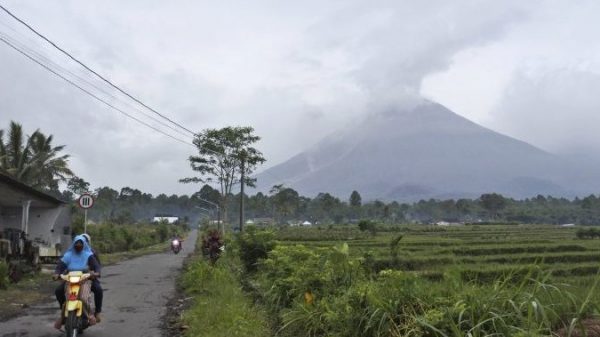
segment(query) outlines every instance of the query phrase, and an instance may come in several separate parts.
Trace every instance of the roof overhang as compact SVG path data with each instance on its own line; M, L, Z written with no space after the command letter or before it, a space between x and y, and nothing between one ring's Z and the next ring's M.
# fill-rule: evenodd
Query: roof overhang
M0 207L20 207L24 201L31 200L31 207L46 208L53 208L65 204L65 202L12 178L0 173Z

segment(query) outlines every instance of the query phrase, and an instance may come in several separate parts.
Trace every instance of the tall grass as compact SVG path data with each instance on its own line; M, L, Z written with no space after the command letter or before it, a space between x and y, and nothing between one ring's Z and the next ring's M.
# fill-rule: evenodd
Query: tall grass
M450 268L438 279L433 281L416 273L393 270L385 270L373 275L365 265L365 260L351 256L347 245L340 245L327 249L316 249L303 246L282 246L275 248L261 264L254 278L258 286L257 293L261 295L270 313L278 317L278 334L282 336L333 336L344 337L373 336L434 336L438 337L481 336L548 336L560 329L577 329L577 322L594 315L597 311L595 286L583 297L570 292L568 286L551 282L551 274L535 266L506 271L483 283L478 280L467 281L460 268Z
M187 294L194 298L194 304L184 315L184 322L189 328L186 332L186 336L227 337L235 336L254 337L271 336L271 331L264 311L254 305L241 289L239 277L241 269L241 262L229 253L230 248L228 245L228 252L212 266L200 256L194 258L187 266L182 279L182 284Z

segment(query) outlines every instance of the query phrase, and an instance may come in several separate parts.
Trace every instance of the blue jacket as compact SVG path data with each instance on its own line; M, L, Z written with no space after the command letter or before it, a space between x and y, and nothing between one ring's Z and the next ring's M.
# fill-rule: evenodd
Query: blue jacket
M66 271L93 271L99 273L101 268L92 251L89 245L83 236L80 235L75 237L70 247L65 253L57 265L55 272L57 274L62 274ZM76 242L82 241L84 247L81 252L77 252L74 248Z

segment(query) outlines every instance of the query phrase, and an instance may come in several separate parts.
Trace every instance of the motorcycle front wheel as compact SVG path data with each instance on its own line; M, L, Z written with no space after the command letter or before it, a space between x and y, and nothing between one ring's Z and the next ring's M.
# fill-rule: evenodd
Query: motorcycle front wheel
M65 327L66 335L68 337L77 337L80 328L81 322L81 317L77 317L76 311L71 311L69 313L65 323Z

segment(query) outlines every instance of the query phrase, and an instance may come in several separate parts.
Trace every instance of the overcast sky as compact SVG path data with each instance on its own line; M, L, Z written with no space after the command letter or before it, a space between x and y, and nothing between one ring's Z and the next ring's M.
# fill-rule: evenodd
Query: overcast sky
M526 141L553 153L599 155L600 89L600 1L226 1L47 1L0 0L5 6L67 50L151 106L194 131L231 125L252 125L263 139L259 146L269 160L266 167L282 162L345 124L359 120L382 105L399 104L412 97L425 96L482 125ZM22 123L29 133L37 128L55 135L57 144L66 144L73 170L96 187L106 185L116 188L129 186L153 193L190 193L200 187L177 184L179 178L191 175L187 159L193 149L130 120L77 90L0 43L0 128L6 128L11 119ZM24 45L112 95L117 95L102 85L2 12L0 16L0 35ZM122 100L109 99L111 103L144 120L153 123Z

